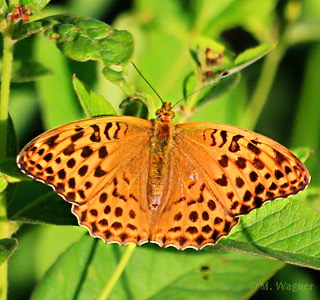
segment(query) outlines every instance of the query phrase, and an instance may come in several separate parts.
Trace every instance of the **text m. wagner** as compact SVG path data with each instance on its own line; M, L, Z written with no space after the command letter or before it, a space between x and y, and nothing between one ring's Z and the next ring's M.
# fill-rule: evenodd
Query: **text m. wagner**
M295 292L300 291L305 291L312 290L313 288L313 284L303 284L293 283L283 282L279 281L281 282L275 282L276 286L276 289L279 290Z

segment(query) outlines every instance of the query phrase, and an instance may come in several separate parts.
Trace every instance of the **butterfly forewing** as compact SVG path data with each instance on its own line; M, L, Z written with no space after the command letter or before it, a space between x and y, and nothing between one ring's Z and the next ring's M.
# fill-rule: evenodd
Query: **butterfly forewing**
M261 206L264 202L293 195L302 190L308 185L310 177L308 172L304 165L287 149L273 140L253 132L230 126L219 124L199 123L177 125L177 138L180 142L181 147L184 146L205 175L207 183L211 190L219 200L220 204L229 215L236 216L245 214L253 209Z
M87 227L91 234L102 238L105 242L134 243L140 244L148 240L149 234L149 223L146 200L146 173L149 167L150 151L151 122L142 119L127 117L98 117L93 119L79 121L62 126L45 133L29 143L21 152L17 160L20 167L26 174L51 186L67 201L74 203L72 211L77 217L80 225Z

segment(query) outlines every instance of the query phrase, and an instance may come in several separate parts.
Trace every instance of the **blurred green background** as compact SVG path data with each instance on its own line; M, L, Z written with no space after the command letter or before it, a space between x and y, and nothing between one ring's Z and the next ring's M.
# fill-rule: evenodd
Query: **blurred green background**
M319 190L320 174L319 170L320 126L320 0L293 1L213 0L208 1L148 0L125 1L105 0L70 0L66 1L52 1L43 11L44 15L70 12L83 16L95 17L119 29L125 29L133 34L135 45L134 63L163 98L174 103L183 97L183 80L195 68L189 53L190 42L196 35L205 35L220 42L237 54L246 49L262 43L278 41L278 47L265 58L243 71L240 84L232 91L197 110L192 118L193 121L207 121L231 124L255 130L276 140L291 149L307 147L313 150L306 164L312 176L312 182L306 193L305 201L316 210L320 208ZM10 110L21 147L44 130L84 117L72 87L72 74L74 73L97 93L103 95L120 113L119 104L125 97L119 89L108 82L101 74L102 66L94 62L80 63L64 58L52 43L39 37L31 37L17 44L15 58L30 57L43 64L54 73L35 82L12 84ZM72 226L23 225L16 235L20 244L9 261L9 299L27 299L34 287L57 257L71 244L79 239L87 230ZM275 274L270 282L288 282L311 283L315 286L314 290L293 293L289 291L259 291L251 299L319 299L319 273L315 271L288 265ZM132 67L127 81L135 83L139 90L153 93Z

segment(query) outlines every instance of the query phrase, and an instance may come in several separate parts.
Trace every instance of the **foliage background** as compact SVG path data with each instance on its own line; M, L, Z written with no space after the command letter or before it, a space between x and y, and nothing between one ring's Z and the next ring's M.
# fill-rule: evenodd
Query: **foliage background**
M290 148L305 146L314 150L306 164L312 176L312 184L306 200L310 206L319 210L320 204L319 197L311 197L319 189L320 173L317 169L320 162L319 150L320 134L320 87L319 83L320 55L320 27L307 27L301 31L285 32L291 17L293 23L318 24L320 17L320 4L318 0L291 1L291 11L287 9L289 1L265 0L254 6L250 0L238 1L234 0L224 1L150 1L144 0L126 1L100 0L71 0L67 1L51 1L50 5L42 12L46 15L68 12L97 18L119 29L126 29L133 34L135 42L135 51L134 62L165 100L174 102L182 98L183 80L193 67L189 52L189 42L193 35L200 32L221 40L236 53L262 42L270 42L278 39L280 45L284 37L283 32L292 36L291 43L281 61L265 106L254 129L259 132L276 140ZM21 146L43 131L73 120L84 118L72 87L72 74L74 73L97 93L103 95L117 108L124 96L118 88L107 82L100 72L101 66L95 62L79 63L64 58L52 43L37 37L32 37L17 44L15 58L32 57L54 72L32 83L13 84L11 94L10 111ZM85 229L71 226L24 225L16 234L20 245L9 261L9 299L27 299L35 286L60 254L84 235ZM243 72L240 84L230 93L219 98L197 111L191 120L219 122L245 126L246 120L242 118L247 101L251 98L258 79L261 75L264 62L258 62ZM251 299L266 299L272 297L279 299L318 299L319 291L316 286L319 282L318 272L289 265L283 267L279 265L266 274L263 280L267 280L279 269L269 282L269 286L275 286L275 282L308 283L315 285L311 291L259 291ZM33 198L39 186L34 189L29 183L20 183L15 197ZM148 91L150 90L134 70L130 74L128 81L135 82L139 90ZM230 281L237 276L237 268L241 263L234 261L234 268L230 273ZM241 254L238 261L250 260L250 256ZM268 77L263 84L268 85ZM22 185L29 185L28 189Z

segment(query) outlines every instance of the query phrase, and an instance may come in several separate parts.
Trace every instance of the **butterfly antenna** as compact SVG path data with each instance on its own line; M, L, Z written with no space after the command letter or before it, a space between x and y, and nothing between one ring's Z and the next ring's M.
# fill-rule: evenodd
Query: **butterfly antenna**
M134 67L138 73L148 85L158 97L161 101L163 105L164 102L160 96L157 92L152 86L149 82L143 75L139 70L136 65L132 62L132 63Z
M197 93L203 89L213 84L217 81L223 77L230 75L230 71L225 71L212 80L207 83L200 88L192 92L175 103L171 108L171 109L177 105L179 103L185 100L196 93Z

